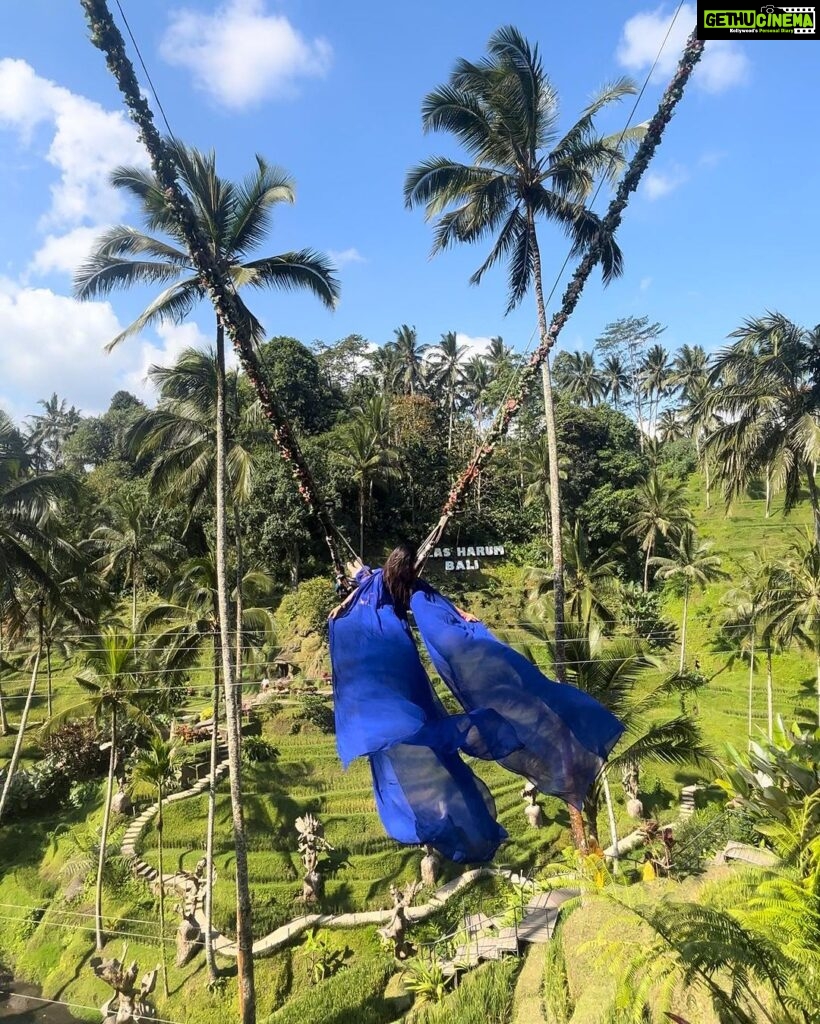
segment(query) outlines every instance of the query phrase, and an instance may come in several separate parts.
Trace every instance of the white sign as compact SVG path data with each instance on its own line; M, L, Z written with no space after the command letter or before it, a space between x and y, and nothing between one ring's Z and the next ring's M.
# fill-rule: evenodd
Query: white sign
M444 560L444 570L448 572L480 569L480 558L493 557L501 557L505 555L505 549L503 545L468 545L453 547L436 547L431 554L431 558Z

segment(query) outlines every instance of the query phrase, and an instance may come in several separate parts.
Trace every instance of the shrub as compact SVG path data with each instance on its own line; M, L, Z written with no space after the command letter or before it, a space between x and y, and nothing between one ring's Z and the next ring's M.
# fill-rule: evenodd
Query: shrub
M51 732L43 744L44 752L52 757L56 765L72 779L82 781L97 777L104 772L107 764L107 756L100 748L100 735L96 724L92 718L83 718L67 722Z
M244 736L242 744L241 753L242 759L245 764L250 764L262 762L272 762L279 756L279 752L277 748L264 738L256 736Z
M330 734L335 732L335 721L332 707L327 699L320 696L307 694L301 698L301 706L297 719L311 723L324 734Z

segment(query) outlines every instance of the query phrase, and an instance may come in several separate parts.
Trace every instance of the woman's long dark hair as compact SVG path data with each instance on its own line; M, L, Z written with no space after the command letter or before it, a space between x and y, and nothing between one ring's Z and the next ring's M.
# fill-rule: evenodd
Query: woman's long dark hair
M416 548L408 542L402 542L389 555L383 566L383 582L393 601L394 607L398 615L406 615L409 608L414 583L418 575L415 567L416 555Z

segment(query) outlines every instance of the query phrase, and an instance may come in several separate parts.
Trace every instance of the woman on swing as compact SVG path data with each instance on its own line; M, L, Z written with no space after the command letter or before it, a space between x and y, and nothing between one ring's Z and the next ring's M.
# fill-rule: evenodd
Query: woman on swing
M459 754L494 760L526 778L540 790L578 807L623 730L621 724L607 709L577 688L552 682L523 656L495 638L475 617L464 612L418 577L413 546L401 543L390 555L380 571L354 565L357 588L330 616L330 642L338 750L345 767L356 756L369 756L377 806L386 832L402 843L428 843L455 862L489 861L506 833L496 821L492 797ZM435 694L420 659L407 616L410 611L435 668L463 708L463 714L448 715Z

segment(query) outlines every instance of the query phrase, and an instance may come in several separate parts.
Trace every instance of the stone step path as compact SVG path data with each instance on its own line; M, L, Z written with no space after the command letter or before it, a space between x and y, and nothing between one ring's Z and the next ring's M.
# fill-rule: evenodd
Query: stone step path
M508 954L519 955L522 944L546 944L552 939L562 904L578 895L578 890L565 888L534 894L523 910L522 920L515 926L503 925L505 914L492 919L481 913L469 915L464 919L468 936L467 941L457 947L451 957L441 964L442 973L447 977L451 977L460 971L473 967L482 962L497 960Z

